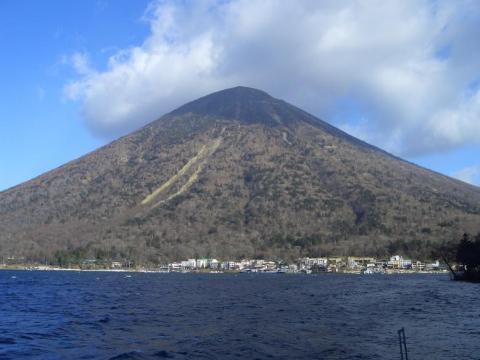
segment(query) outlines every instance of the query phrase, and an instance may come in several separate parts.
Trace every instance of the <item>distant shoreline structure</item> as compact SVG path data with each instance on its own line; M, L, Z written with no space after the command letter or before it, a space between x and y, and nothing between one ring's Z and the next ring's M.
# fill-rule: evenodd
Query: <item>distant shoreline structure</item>
M261 259L244 259L240 261L220 261L216 259L190 259L179 262L175 262L163 265L157 265L133 264L129 261L117 261L101 262L94 259L88 259L80 264L63 266L48 264L43 265L22 263L1 265L0 269L7 270L54 271L79 271L132 272L159 273L207 273L211 274L226 273L260 273L303 274L329 273L360 274L372 275L376 274L445 273L449 271L438 260L433 263L426 263L404 259L401 255L396 255L387 260L379 260L373 257L324 257L312 258L308 257L300 258L294 263L286 263L282 261L276 261Z

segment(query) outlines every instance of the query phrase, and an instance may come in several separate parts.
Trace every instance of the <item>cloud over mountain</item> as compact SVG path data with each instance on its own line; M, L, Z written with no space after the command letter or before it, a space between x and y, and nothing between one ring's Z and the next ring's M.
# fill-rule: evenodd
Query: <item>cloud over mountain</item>
M253 1L236 0L228 2L202 1L185 4L171 1L154 1L146 11L145 18L150 27L150 34L143 43L117 52L109 59L106 71L95 70L82 56L75 59L78 77L65 86L65 92L71 98L82 102L85 121L94 132L109 137L127 133L189 99L214 90L240 84L262 88L339 125L368 141L401 155L425 154L480 141L480 66L480 10L474 2L442 2L420 1L387 2L327 1Z

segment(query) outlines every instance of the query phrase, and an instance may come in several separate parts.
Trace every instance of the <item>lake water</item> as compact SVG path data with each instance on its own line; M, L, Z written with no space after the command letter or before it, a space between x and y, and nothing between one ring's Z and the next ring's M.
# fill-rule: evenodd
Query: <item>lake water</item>
M449 281L448 275L405 275L371 276L349 275L201 274L162 274L140 273L0 271L0 359L326 359L400 359L397 331L404 326L410 359L480 359L480 285Z

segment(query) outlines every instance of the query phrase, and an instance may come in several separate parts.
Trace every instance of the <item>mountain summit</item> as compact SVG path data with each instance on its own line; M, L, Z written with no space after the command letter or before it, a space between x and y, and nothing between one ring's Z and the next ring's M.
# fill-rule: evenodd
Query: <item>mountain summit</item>
M239 86L234 88L219 91L196 100L187 104L172 112L171 115L178 116L188 114L193 114L199 116L203 116L214 117L218 119L235 120L245 124L251 124L256 123L270 125L270 126L287 125L299 120L299 112L302 119L306 120L309 116L283 101L274 98L265 92L257 89Z
M58 257L76 259L90 256L133 259L138 262L153 262L204 256L237 258L259 256L288 258L332 254L385 255L398 250L416 256L427 256L429 248L444 241L456 239L463 231L480 231L480 190L475 187L408 163L351 136L296 107L256 89L236 87L211 94L184 105L141 129L79 159L0 194L0 252L6 256L24 256L35 260Z
M184 105L169 114L173 116L178 116L190 114L202 117L209 117L219 119L234 120L244 124L262 124L268 126L294 126L296 123L303 122L312 124L334 135L344 137L367 146L369 145L351 136L323 121L300 109L282 100L276 99L264 91L248 87L240 86L223 90L205 96Z

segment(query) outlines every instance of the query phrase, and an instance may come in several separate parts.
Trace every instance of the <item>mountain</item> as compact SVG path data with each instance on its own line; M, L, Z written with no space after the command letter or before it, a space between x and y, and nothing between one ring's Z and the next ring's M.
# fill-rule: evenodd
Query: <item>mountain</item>
M81 258L89 256L134 259L138 262L153 262L203 256L239 258L257 256L292 258L302 255L337 254L368 254L380 256L399 251L412 255L427 256L432 247L446 241L456 239L463 231L480 231L480 189L409 163L355 138L296 107L256 89L238 87L214 93L184 105L141 129L81 158L20 185L0 193L0 256L23 256L35 260L58 257Z

